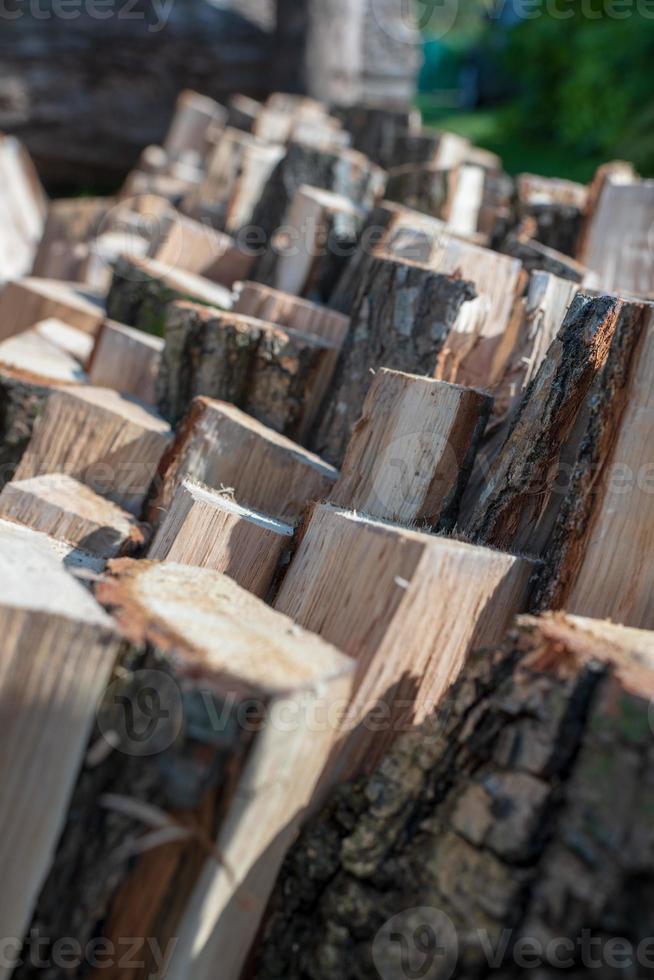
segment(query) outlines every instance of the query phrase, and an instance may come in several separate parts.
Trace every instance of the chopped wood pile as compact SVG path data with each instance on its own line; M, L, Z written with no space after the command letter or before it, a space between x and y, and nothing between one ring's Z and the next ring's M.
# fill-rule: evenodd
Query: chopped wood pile
M518 976L528 945L541 978L566 965L576 978L588 967L583 939L595 943L607 978L617 943L645 956L654 885L651 760L654 756L654 469L648 453L654 439L654 185L620 162L603 167L589 186L527 174L511 178L498 158L451 134L424 131L414 113L363 105L337 110L306 97L276 94L263 103L237 96L226 106L186 91L162 147L148 147L116 197L47 201L29 156L14 139L0 139L0 557L1 863L0 936L8 938L0 978L164 980L346 980Z

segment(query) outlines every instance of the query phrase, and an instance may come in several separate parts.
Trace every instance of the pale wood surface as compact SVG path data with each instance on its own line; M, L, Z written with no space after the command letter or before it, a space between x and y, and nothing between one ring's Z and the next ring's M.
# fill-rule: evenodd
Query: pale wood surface
M111 388L125 395L132 395L151 405L156 405L156 385L164 343L163 339L110 320L105 320L98 334L89 365L89 379L91 384L101 387Z
M293 533L293 527L239 505L229 497L185 479L178 488L148 552L148 558L208 568L227 574L244 588L261 598L266 598L285 551L289 549ZM0 512L3 498L0 493Z
M0 290L0 339L4 339L32 327L41 320L52 318L59 319L94 336L104 317L103 305L99 299L77 284L53 280L27 277L22 279L9 282Z
M6 484L0 495L0 517L22 524L104 558L131 553L146 542L144 532L132 516L75 479L62 473L51 473L45 475Z
M43 228L47 206L47 200L35 167L26 149L15 137L0 133L0 283L29 273Z
M34 328L41 336L75 358L86 369L88 361L94 346L94 339L91 335L56 318L48 318L37 323Z
M0 342L0 363L3 367L32 374L53 383L66 384L82 384L88 381L87 376L76 359L51 342L35 329L29 329Z
M253 256L241 251L231 237L205 224L176 213L170 225L166 231L162 241L158 242L153 258L174 270L182 270L202 276L230 288L236 280L246 279L253 261Z
M174 159L190 154L202 158L206 152L208 144L208 131L215 126L221 127L225 124L227 113L223 106L207 96L191 90L185 90L178 96L173 117L164 141L164 148L168 156Z
M205 484L215 490L230 490L239 504L289 523L298 521L308 503L327 497L339 472L313 454L229 404L199 397L194 401L170 451L163 459L160 469L160 489L149 513L149 520L157 525L167 510L178 486L187 477Z
M5 885L0 898L0 928L6 937L23 937L27 931L40 889L48 873L95 716L97 703L112 670L119 642L109 619L86 591L68 574L55 557L36 547L22 535L2 530L0 556L0 625L3 637L0 670L0 712L2 716L3 750L0 762L0 778L3 788L0 800L1 856ZM0 975L9 976L6 961Z
M139 514L162 455L171 441L171 432L167 423L146 406L109 389L81 386L76 389L67 388L52 391L15 475L15 480L22 480L48 473L66 473L80 480L135 515Z
M375 376L346 452L339 479L330 497L331 502L373 517L405 524L420 523L433 527L451 526L456 518L459 501L492 406L492 398L479 391L382 368Z
M349 317L328 308L258 283L247 281L237 286L234 311L239 313L282 325L342 345L350 325Z
M535 566L532 561L368 519L329 505L317 505L313 509L274 606L341 649L356 661L355 692L344 731L344 747L337 765L339 779L372 768L397 735L432 712L465 663L468 653L478 645L488 645L500 639L515 614L526 607L529 580ZM381 703L387 723L382 731L366 722L366 715Z
M588 286L608 291L620 291L650 298L654 296L654 268L652 227L654 220L654 180L626 183L609 177L602 189L587 231L587 237L581 258L590 271L586 281Z
M87 585L99 574L105 569L106 560L91 552L21 524L0 517L0 538L7 536L24 541L26 547L43 552L48 558L53 557L71 574Z

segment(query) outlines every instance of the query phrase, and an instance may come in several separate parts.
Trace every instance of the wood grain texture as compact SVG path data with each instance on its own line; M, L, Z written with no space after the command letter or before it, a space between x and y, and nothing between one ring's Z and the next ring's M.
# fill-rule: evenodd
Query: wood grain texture
M500 638L515 614L526 607L529 580L535 565L530 561L365 518L328 505L314 506L274 606L341 649L356 661L354 695L343 729L343 747L334 764L339 779L348 778L372 767L399 732L426 717L438 704L481 636ZM375 720L377 711L383 719L379 726Z
M51 317L59 319L94 336L104 317L104 310L100 299L74 283L67 283L55 280L28 277L6 283L0 292L0 341L32 327L40 321Z
M338 345L342 346L350 324L349 317L323 306L256 282L247 281L237 286L234 312L274 323L323 338Z
M167 510L180 483L186 478L201 482L218 491L231 491L239 504L287 523L297 522L309 502L326 498L338 476L338 471L313 454L229 404L205 398L197 398L179 429L173 446L162 460L157 483L158 490L149 508L149 520L156 525Z
M330 502L375 518L407 525L418 524L441 530L452 527L456 520L460 498L470 472L476 451L492 407L492 399L481 392L382 368L374 378L345 455L339 479L330 497Z
M163 339L110 320L105 320L99 331L89 364L89 380L93 386L110 388L122 394L136 397L154 407L157 400L156 387L164 345Z
M103 558L111 558L132 553L145 543L145 532L131 515L73 478L62 473L51 473L29 479L7 483L0 494L0 517L29 527Z
M15 480L23 480L49 473L64 473L74 477L133 514L139 515L162 456L171 441L171 432L166 422L143 404L120 395L109 389L81 386L76 389L65 388L52 392L46 403L15 475Z
M285 552L290 548L293 532L293 527L241 506L228 497L185 479L178 488L148 552L148 557L153 560L162 560L200 567L207 567L226 574L244 588L263 599L267 596ZM0 514L2 501L0 494Z

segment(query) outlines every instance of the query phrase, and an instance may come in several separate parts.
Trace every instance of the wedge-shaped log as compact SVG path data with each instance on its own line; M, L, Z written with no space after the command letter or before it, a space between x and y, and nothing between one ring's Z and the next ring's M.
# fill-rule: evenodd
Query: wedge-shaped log
M37 323L33 329L51 343L76 359L82 367L86 368L95 342L93 336L56 318L48 318Z
M20 953L20 941L26 933L41 889L50 870L97 709L119 651L119 639L109 619L86 590L69 575L58 560L21 529L3 525L0 529L0 629L2 634L0 684L0 713L2 717L3 750L0 762L0 782L3 788L0 803L0 856L5 884L0 901L0 927L3 936L14 938L15 945L5 951L9 958ZM5 956L0 973L3 978L10 975L10 964Z
M437 947L438 967L431 967L432 976L466 978L512 974L518 955L544 975L557 976L565 962L577 976L617 972L607 962L643 961L652 941L649 919L633 913L633 883L648 891L654 884L650 852L644 844L651 832L652 786L648 761L651 750L651 698L654 691L654 635L569 616L539 620L523 619L499 650L483 650L448 697L448 707L403 739L368 780L337 790L319 817L311 821L282 869L273 899L263 953L253 972L262 980L301 976L308 962L315 980L336 976L374 977L373 963L399 965L400 937L415 936L415 951Z
M69 384L84 383L88 380L78 361L45 338L37 329L30 329L0 342L0 366L5 369L26 373L45 379L50 383Z
M156 385L159 372L164 344L164 339L107 319L101 327L89 364L89 378L92 385L111 388L125 395L132 395L151 405L157 404Z
M203 160L210 144L210 133L212 129L224 127L227 119L227 109L209 97L190 90L185 90L178 97L173 117L167 134L164 141L164 148L169 158L174 160L190 156Z
M119 948L128 934L141 953L156 939L168 953L170 937L187 967L193 950L221 961L221 976L234 980L247 956L287 847L293 840L334 739L334 718L351 690L351 663L342 653L298 627L218 572L173 564L123 560L111 563L112 576L98 586L98 598L112 609L141 656L126 656L108 689L98 717L99 726L81 772L60 844L32 923L44 937L75 939L85 948L102 919L104 936ZM71 880L75 884L76 903L67 902ZM95 828L90 847L89 827Z
M237 285L234 307L235 312L277 324L320 337L341 347L345 339L350 323L349 317L321 305L255 282L247 281Z
M416 374L434 375L443 345L459 316L462 306L475 295L473 287L462 279L436 274L426 267L393 259L368 255L362 268L352 310L352 325L344 345L320 421L310 447L337 466L341 461L361 410L375 370L384 367Z
M196 274L227 287L232 287L235 281L247 278L253 262L253 254L239 248L233 238L203 223L176 213L165 233L164 240L158 243L153 258L175 270L181 270Z
M107 316L113 320L159 336L163 336L166 313L169 304L178 300L188 300L220 309L230 309L232 304L231 293L225 288L195 274L181 271L152 259L141 259L123 256L117 262L110 290L107 299Z
M423 719L436 707L464 665L470 651L482 640L493 642L501 637L516 613L525 609L534 562L369 519L328 505L314 506L274 606L343 650L356 661L354 696L343 727L344 739L334 770L342 780L372 767L400 731Z
M586 278L588 271L585 266L566 255L544 245L536 240L516 234L509 234L501 244L501 251L518 259L523 263L523 267L530 273L537 271L543 271L575 283L582 283Z
M364 221L365 211L343 196L303 184L296 192L280 229L273 237L269 247L269 254L259 264L258 277L278 290L304 297L320 303L327 302L357 244L358 234Z
M334 371L337 357L336 345L323 339L245 316L188 303L175 303L170 306L166 316L164 348L158 386L160 411L173 423L177 423L185 413L194 397L202 395L221 399L233 403L275 430L301 441L308 435Z
M200 482L215 490L232 492L238 504L288 523L298 522L308 503L327 497L338 476L338 471L313 454L228 403L200 397L194 400L171 449L162 460L157 483L158 491L149 509L149 521L156 525L161 521L182 481L187 478Z
M467 536L478 543L539 555L547 550L552 530L564 498L570 472L586 435L592 438L589 410L596 396L604 403L616 399L609 410L617 419L622 409L622 395L634 353L646 323L645 306L608 296L592 297L580 292L574 299L559 333L526 391L514 418L508 435L491 468L476 507L462 527Z
M165 518L162 522L148 553L149 558L208 568L227 574L241 586L261 598L266 598L285 553L290 547L293 531L291 526L242 506L229 497L185 479L177 489ZM0 493L0 512L3 498Z
M64 388L54 391L48 399L15 475L15 480L23 480L49 473L63 473L73 476L135 515L139 515L162 456L171 441L171 431L167 423L143 404L120 395L110 389L81 386L77 388Z
M651 447L654 434L654 408L651 379L654 368L654 313L649 305L646 326L629 368L625 365L606 380L593 399L586 437L577 457L566 498L552 536L552 545L535 601L542 608L565 608L578 614L608 618L628 626L654 628L654 610L649 584L652 572L651 516L654 521L652 486L654 474L651 457Z
M50 473L30 479L8 483L0 494L0 518L20 523L103 558L111 558L132 553L145 543L144 531L133 516L73 478L62 473Z
M99 297L94 296L75 283L68 283L55 280L28 277L6 283L0 292L0 341L32 327L42 319L57 318L92 335L96 333L104 317L104 309Z
M609 177L604 183L593 215L589 222L581 258L589 270L588 285L608 291L617 291L639 295L650 298L654 295L654 259L652 255L652 223L654 219L654 180L631 182Z
M450 529L455 523L461 496L492 406L492 398L479 391L382 368L375 376L346 452L339 479L330 498L330 502L372 517L408 525L417 523L441 530Z

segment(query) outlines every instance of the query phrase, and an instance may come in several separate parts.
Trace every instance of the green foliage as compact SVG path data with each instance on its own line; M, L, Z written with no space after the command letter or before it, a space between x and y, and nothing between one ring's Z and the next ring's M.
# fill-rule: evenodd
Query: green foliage
M612 15L618 9L625 12L630 4L598 0L570 3L559 0L556 10L572 12L572 17L563 20L542 8L540 16L522 22L511 31L505 55L508 67L518 80L519 92L508 123L511 133L558 141L563 150L585 158L602 160L619 157L630 159L645 174L654 172L654 90L650 83L654 54L654 3L649 17L639 14L635 2L623 20Z

